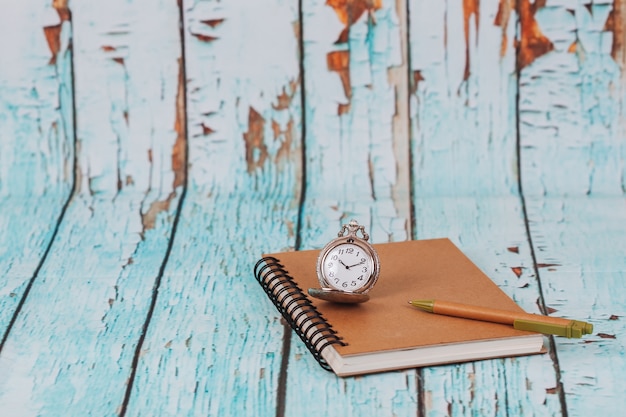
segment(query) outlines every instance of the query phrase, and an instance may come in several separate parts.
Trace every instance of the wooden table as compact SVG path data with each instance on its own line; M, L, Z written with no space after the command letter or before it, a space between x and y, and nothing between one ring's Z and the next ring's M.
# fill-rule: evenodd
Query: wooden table
M6 0L0 15L0 416L414 416L473 415L622 416L626 405L626 285L626 7L623 1L519 1L259 0L149 0L69 1ZM525 310L591 321L596 331L584 339L548 338L546 355L483 361L342 379L321 369L281 319L252 276L252 267L263 252L317 248L333 237L342 222L354 218L365 224L375 242L448 236Z

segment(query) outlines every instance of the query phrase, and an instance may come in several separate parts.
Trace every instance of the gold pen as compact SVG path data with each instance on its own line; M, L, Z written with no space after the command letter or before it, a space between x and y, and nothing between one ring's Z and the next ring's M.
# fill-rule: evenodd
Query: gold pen
M571 338L579 338L586 334L591 334L593 331L593 325L587 322L547 316L522 312L515 312L475 306L452 302L436 300L414 300L408 302L413 306L425 311L437 314L497 323L512 325L515 329L538 332L545 334L549 334Z

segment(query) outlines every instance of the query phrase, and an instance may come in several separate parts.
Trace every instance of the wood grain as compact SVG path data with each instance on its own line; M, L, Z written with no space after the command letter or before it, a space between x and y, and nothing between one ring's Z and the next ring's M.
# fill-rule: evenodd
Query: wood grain
M395 92L406 89L406 71L408 62L403 44L406 38L406 5L402 2L362 2L369 7L361 12L340 3L332 8L320 1L303 3L303 40L305 73L305 147L307 151L305 201L302 209L301 248L319 248L335 236L342 224L354 218L364 225L375 243L407 239L410 217L407 120L408 111L406 97ZM285 415L311 414L330 415L416 415L417 404L415 371L396 372L355 378L341 379L321 369L300 341L293 337L287 370ZM329 57L341 52L346 58L343 72L328 64Z
M477 9L473 3L464 2L465 9L451 5L413 2L411 6L411 70L417 80L411 102L415 224L414 238L449 237L495 282L529 312L538 312L537 299L541 297L525 225L524 211L518 190L516 119L516 63L515 30L518 17L514 10L503 10L503 4L496 1L481 1ZM549 355L485 361L420 370L422 407L423 413L439 415L455 414L506 415L510 413L549 415L559 415L561 411L557 370ZM468 30L459 32L460 25Z
M623 34L613 20L621 10L620 2L615 2L613 11L609 1L571 8L558 3L547 2L547 9L538 16L542 31L554 43L555 49L522 70L520 81L520 137L523 187L526 198L530 229L546 311L555 315L588 320L594 324L594 335L584 340L554 339L560 366L564 397L569 415L586 415L593 412L599 401L605 414L620 414L623 409L624 387L617 382L624 368L623 309L615 298L615 290L622 287L626 229L623 190L623 81L619 49Z
M137 344L153 295L153 288L166 252L181 189L177 184L173 155L179 134L176 130L178 110L180 44L178 7L170 2L149 3L157 8L150 15L145 14L147 3L120 1L94 4L78 3L72 6L77 140L77 190L47 258L13 327L0 357L1 388L0 403L15 415L48 415L72 413L86 415L95 411L102 415L113 415L121 410ZM172 200L154 220L153 228L145 227L145 217L154 201Z
M187 1L183 3L184 12L189 138L189 187L175 238L141 354L126 415L274 415L277 410L283 327L277 312L254 279L252 268L262 253L290 249L295 245L302 176L301 95L297 34L298 11L291 2L265 0L252 2Z
M72 85L71 78L70 22L62 18L59 11L34 1L4 4L0 28L0 50L5 64L0 66L0 138L2 145L0 152L0 241L0 343L1 350L12 320L23 300L49 246L73 186L74 149ZM49 48L46 28L54 27L54 49Z
M391 0L229 1L204 0L79 2L22 0L3 3L0 18L0 349L0 415L172 415L538 415L559 416L618 415L624 408L625 331L622 286L626 265L625 66L625 1L609 0L573 3L560 0L461 0L441 2ZM595 324L594 334L581 340L549 339L547 355L485 361L341 379L322 370L280 318L252 277L252 266L263 252L321 247L352 217L364 224L375 242L448 236L525 310L587 320Z

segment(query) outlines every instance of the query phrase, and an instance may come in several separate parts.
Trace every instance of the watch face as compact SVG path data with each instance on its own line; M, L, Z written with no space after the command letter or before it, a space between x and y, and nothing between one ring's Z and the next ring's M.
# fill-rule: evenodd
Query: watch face
M320 260L319 271L328 284L333 288L341 291L356 292L362 289L371 282L375 271L375 262L367 247L363 247L353 242L351 243L343 243L330 248Z

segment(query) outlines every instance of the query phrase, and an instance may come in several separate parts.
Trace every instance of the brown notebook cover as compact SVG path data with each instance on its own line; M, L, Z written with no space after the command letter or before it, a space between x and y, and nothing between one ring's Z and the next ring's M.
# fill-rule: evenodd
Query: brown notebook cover
M408 301L414 299L438 299L514 311L523 310L501 290L448 239L434 239L373 245L379 254L381 267L379 279L376 285L370 292L370 300L366 303L349 305L326 302L306 295L307 288L319 286L316 271L317 250L267 254L257 265L255 274L272 300L323 366L342 376L446 363L542 352L543 335L516 330L510 326L438 315L421 311L409 305ZM337 335L326 329L326 325L332 326Z

